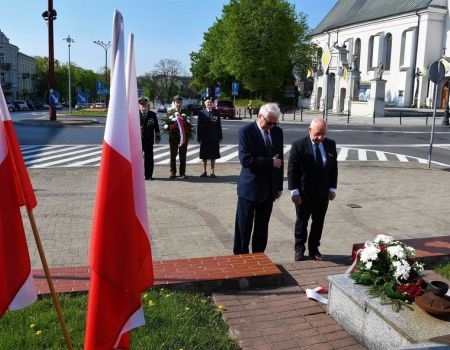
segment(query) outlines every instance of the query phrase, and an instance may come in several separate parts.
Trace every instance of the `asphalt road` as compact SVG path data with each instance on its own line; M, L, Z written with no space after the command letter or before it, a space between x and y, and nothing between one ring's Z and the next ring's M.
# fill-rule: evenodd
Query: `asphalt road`
M350 125L329 125L328 136L336 141L339 146L387 152L428 159L431 130L431 126L408 126ZM15 124L16 131L21 145L45 145L82 144L97 145L102 144L105 118L99 118L100 124L64 127L57 127L38 125L25 125ZM434 161L450 164L450 128L436 125L435 129L432 154ZM299 138L307 134L308 125L297 122L281 122L284 133L284 142L287 146ZM222 120L224 137L223 144L238 144L238 130L250 120ZM14 121L29 118L35 118L45 116L47 112L33 112L25 113L11 113ZM167 136L163 134L162 144L167 144Z

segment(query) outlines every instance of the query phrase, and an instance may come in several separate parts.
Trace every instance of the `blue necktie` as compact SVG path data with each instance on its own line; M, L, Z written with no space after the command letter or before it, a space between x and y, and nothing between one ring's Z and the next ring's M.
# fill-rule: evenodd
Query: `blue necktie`
M323 161L322 156L320 151L319 146L318 144L314 144L315 150L315 157L316 165L320 168L324 167L323 166Z
M264 139L267 152L270 155L272 155L272 145L268 136L268 131L264 131Z

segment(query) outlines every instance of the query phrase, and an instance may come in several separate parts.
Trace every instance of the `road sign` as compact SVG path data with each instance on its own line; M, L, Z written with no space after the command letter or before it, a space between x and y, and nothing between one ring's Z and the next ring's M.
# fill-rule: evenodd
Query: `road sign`
M328 70L331 60L331 53L328 45L325 45L321 59L321 60L323 71L326 75L326 73Z
M220 97L221 93L221 89L218 85L216 88L215 86L215 95L216 97Z
M238 96L239 87L239 83L235 82L233 82L232 85L232 96Z
M445 67L441 61L435 61L430 67L428 71L428 74L431 81L436 84L440 83L443 79L445 75Z
M59 103L60 95L58 91L54 90L52 90L49 95L49 103L51 106L56 107Z

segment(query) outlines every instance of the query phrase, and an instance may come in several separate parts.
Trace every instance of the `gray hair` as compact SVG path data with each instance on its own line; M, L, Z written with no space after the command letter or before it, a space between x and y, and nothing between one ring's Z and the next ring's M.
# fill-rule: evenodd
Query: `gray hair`
M259 114L257 115L261 115L266 118L267 118L269 114L275 115L277 119L279 119L281 115L281 112L279 107L278 104L274 103L266 103L260 107Z

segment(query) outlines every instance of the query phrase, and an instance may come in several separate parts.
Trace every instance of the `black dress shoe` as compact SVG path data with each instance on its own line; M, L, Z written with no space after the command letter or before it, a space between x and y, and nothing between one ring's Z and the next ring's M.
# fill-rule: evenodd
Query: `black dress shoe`
M201 177L206 177L207 176L207 172L203 172L200 176Z
M312 254L310 252L310 257L314 260L318 261L322 261L323 259L323 258L322 254L318 251L316 251L316 252Z
M211 176L211 178L216 178L217 176L213 173L209 176Z
M296 252L295 255L294 260L297 261L303 261L304 259L304 253L302 252Z
M172 173L169 177L169 179L174 179L177 177L173 174Z

